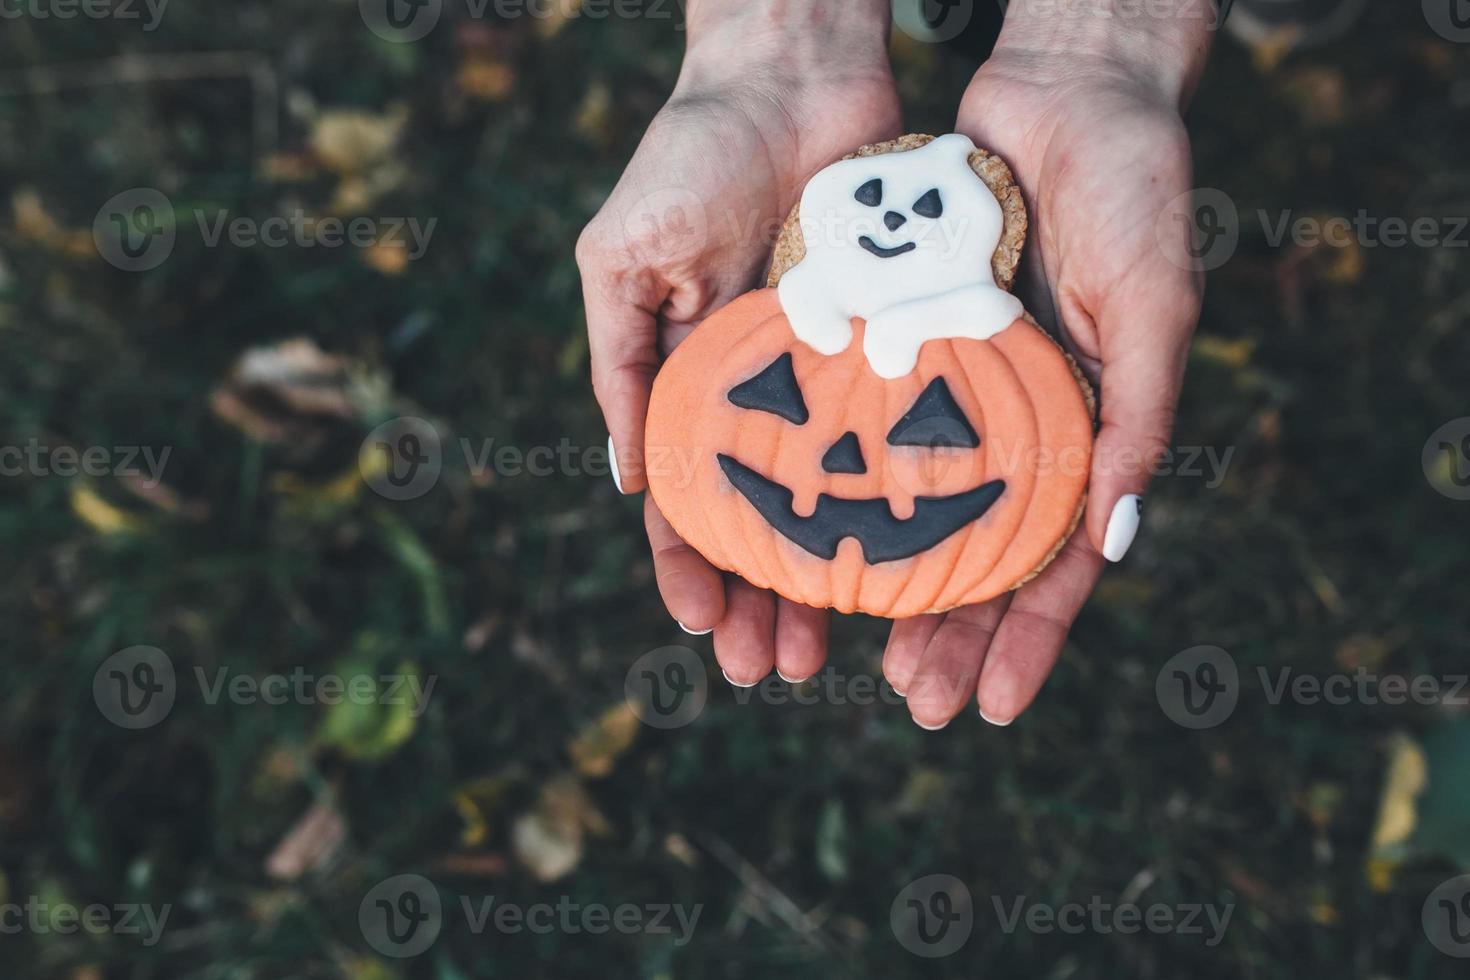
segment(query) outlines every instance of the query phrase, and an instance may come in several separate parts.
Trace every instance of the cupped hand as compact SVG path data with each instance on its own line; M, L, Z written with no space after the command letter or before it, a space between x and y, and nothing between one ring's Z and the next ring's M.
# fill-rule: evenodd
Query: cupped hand
M780 226L810 175L857 146L894 136L899 130L898 102L886 57L886 4L877 8L875 29L855 35L851 10L824 1L801 8L802 25L783 24L775 40L779 54L760 55L762 24L751 24L755 1L735 15L746 19L726 41L706 33L697 44L693 36L676 92L653 122L608 200L584 231L576 247L586 307L594 389L608 427L616 479L623 494L645 490L644 427L652 382L662 358L708 315L757 284ZM716 657L731 682L745 686L758 682L775 667L787 679L803 679L819 670L826 653L827 613L785 600L718 571L681 540L648 496L644 516L661 596L673 617L691 634L714 630ZM665 455L649 453L651 466Z
M1154 67L1135 69L1124 59L1032 50L999 50L977 75L962 100L956 129L1007 160L1026 196L1031 223L1020 293L1030 311L1056 332L1094 384L1101 408L1084 520L1051 564L1035 579L1009 594L981 604L894 623L883 659L889 684L906 694L914 721L928 729L942 728L975 696L982 716L996 725L1008 725L1032 702L1060 655L1067 633L1098 580L1105 559L1119 561L1133 540L1149 475L1168 446L1188 348L1200 310L1203 281L1185 263L1172 260L1184 250L1161 248L1160 218L1192 184L1189 142L1178 112L1188 73L1161 78Z

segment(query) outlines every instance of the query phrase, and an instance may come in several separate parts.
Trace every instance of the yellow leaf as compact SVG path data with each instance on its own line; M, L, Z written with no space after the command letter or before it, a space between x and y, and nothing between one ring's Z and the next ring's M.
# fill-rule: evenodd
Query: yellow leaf
M103 499L86 483L78 482L73 484L70 495L71 508L78 517L95 530L106 535L115 535L135 532L142 527L142 521Z
M314 122L309 142L318 159L329 169L340 174L353 174L365 170L389 156L399 139L408 119L407 107L395 106L384 113L377 114L359 110L328 110L321 113Z
M1365 872L1374 890L1384 890L1391 885L1393 874L1401 860L1401 850L1415 830L1418 822L1418 802L1428 785L1428 766L1423 750L1417 742L1407 735L1396 735L1393 740L1384 787Z
M511 66L482 52L477 52L462 61L456 73L455 82L460 91L472 98L489 102L500 101L508 95L514 86L515 72Z
M379 239L361 253L364 262L371 267L383 274L393 276L401 275L409 264L409 250L404 242Z
M1217 336L1199 333L1194 340L1193 351L1198 356L1236 370L1243 368L1249 364L1256 346L1256 341L1252 338L1242 338L1230 340Z
M592 778L605 776L612 770L616 761L631 745L636 737L640 723L636 715L626 701L620 701L608 709L595 721L583 728L567 747L575 768L579 773Z

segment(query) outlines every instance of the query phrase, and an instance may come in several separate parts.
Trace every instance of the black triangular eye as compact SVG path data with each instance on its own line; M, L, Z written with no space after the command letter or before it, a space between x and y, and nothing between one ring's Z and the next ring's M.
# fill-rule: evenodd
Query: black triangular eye
M979 448L980 438L965 417L942 378L935 378L924 390L906 414L893 426L886 439L888 445L901 446Z
M883 192L882 180L877 177L868 181L858 188L854 195L855 199L860 203L870 207L875 207L881 204Z
M789 352L782 355L755 376L731 389L726 397L737 407L768 412L779 416L795 424L804 424L810 417L795 378L791 356Z
M926 192L913 206L913 211L926 218L935 219L939 218L943 212L943 205L939 190L934 188Z

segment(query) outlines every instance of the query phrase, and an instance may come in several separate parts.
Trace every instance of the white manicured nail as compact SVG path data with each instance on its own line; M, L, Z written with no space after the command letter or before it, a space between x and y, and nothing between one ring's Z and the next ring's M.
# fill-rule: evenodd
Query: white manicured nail
M744 689L753 687L761 682L758 680L747 684L743 684L736 682L722 669L722 674L725 680L733 686L735 687Z
M1139 494L1126 494L1117 501L1110 515L1105 534L1102 554L1107 560L1115 563L1121 561L1133 543L1140 525L1143 501Z
M810 678L792 678L787 676L777 667L776 672L782 680L789 684L797 684L801 683Z
M677 625L685 632L690 635L696 636L700 636L712 633L713 627L702 630L693 630L682 623L676 620Z
M929 726L915 719L915 724L922 729L933 732L941 730L947 727L951 722L948 720L936 726Z
M619 493L626 493L623 488L619 470L617 456L611 435L608 435L607 448L611 476L614 481Z
M1000 721L988 716L982 707L979 712L983 720L992 725L998 727L1008 727L1014 720L1014 718L1006 721Z

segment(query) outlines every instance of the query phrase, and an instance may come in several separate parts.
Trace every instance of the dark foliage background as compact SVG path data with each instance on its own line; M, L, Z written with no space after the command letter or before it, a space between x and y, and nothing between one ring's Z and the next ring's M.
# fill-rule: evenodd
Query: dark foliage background
M162 938L25 928L0 934L4 976L73 978L990 976L995 977L1445 977L1461 967L1427 942L1419 917L1427 893L1470 863L1470 719L1460 705L1273 704L1258 671L1449 678L1466 671L1468 504L1445 494L1463 460L1425 471L1420 452L1438 426L1469 413L1466 248L1272 244L1267 232L1282 217L1469 215L1470 48L1436 36L1413 5L1374 5L1348 35L1321 47L1222 40L1191 117L1201 184L1228 192L1243 219L1239 251L1212 278L1176 442L1234 450L1223 483L1179 474L1159 480L1145 531L1128 562L1107 575L1035 709L1004 731L967 714L939 736L922 732L892 703L742 704L718 681L696 722L668 732L629 722L622 684L636 658L668 643L711 654L667 619L653 586L637 501L620 498L598 463L605 434L591 397L573 244L673 83L683 41L675 18L468 18L455 6L424 41L391 45L369 32L352 2L174 3L153 32L124 20L10 18L0 23L0 439L7 447L168 447L162 481L24 471L1 478L0 899L172 907ZM421 259L396 248L210 247L192 214L264 217L398 215L438 221ZM472 932L458 900L702 905L691 942L663 934ZM208 703L194 674L396 674L436 680L422 717L385 705ZM1002 931L993 907L1028 901L1233 905L1223 936ZM430 494L395 503L363 483L357 449L374 425L403 414L431 418L445 437L445 472ZM1154 681L1167 658L1199 643L1226 647L1241 669L1240 705L1221 727L1189 732L1160 711ZM974 896L975 931L960 953L931 962L906 951L889 926L890 903L910 880L935 872L959 877ZM136 186L161 190L181 216L169 259L147 273L122 272L100 259L91 224L109 197ZM443 934L417 958L379 956L359 927L359 905L377 882L407 872L432 878L446 906ZM179 678L176 704L158 725L129 731L102 716L92 682L107 657L138 644L165 650ZM898 34L893 50L912 131L946 132L973 61ZM573 465L546 476L466 466L459 439L478 447L568 446ZM884 624L849 618L835 629L831 664L846 677L878 674Z

